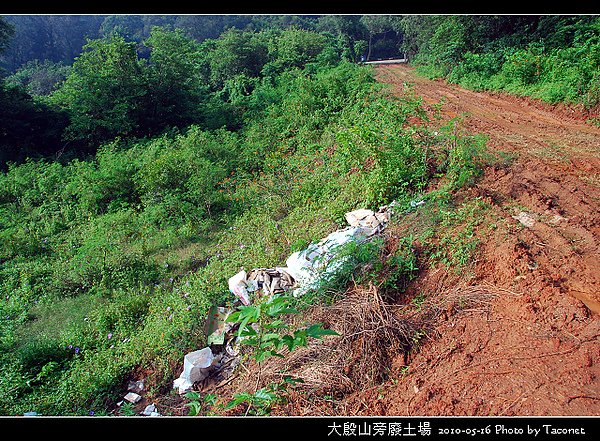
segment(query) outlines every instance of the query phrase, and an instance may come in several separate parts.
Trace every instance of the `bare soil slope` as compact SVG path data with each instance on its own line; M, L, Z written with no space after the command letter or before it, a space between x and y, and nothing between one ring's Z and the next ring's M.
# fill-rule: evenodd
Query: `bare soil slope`
M305 318L308 323L319 321L341 333L343 337L328 337L284 358L263 364L260 373L248 364L231 382L217 390L224 397L240 391L250 391L290 373L306 382L294 391L289 402L272 410L272 414L289 415L600 415L600 237L600 128L586 122L585 114L567 107L554 107L523 98L475 92L417 76L408 65L383 65L376 67L377 78L399 94L411 88L433 111L443 99L442 118L463 117L467 132L489 135L488 149L505 154L510 160L486 169L476 186L461 194L465 201L479 196L490 208L487 215L495 222L494 230L482 233L476 261L467 270L457 274L442 266L424 267L405 293L386 306L374 287L355 287L331 307L317 307ZM386 231L388 247L394 247L394 240L410 232L420 222L426 222L425 213L416 212L404 217L397 226ZM419 296L427 301L411 311L411 301ZM412 339L412 351L401 344ZM245 413L243 408L231 410L232 414Z
M418 76L407 65L377 66L377 77L400 93L407 82L428 105L443 101L442 112L447 119L461 115L469 132L488 134L490 149L509 153L514 159L508 167L489 168L474 190L492 204L497 215L504 219L510 234L496 236L483 245L470 284L488 285L504 291L495 296L484 313L460 314L438 325L438 337L429 341L411 361L409 370L396 385L387 384L384 392L377 392L383 414L401 415L600 415L600 347L598 343L600 326L600 128L586 122L584 113L564 107L558 108L523 98L469 91L442 81L431 81ZM436 290L440 283L433 274L424 274L413 289Z

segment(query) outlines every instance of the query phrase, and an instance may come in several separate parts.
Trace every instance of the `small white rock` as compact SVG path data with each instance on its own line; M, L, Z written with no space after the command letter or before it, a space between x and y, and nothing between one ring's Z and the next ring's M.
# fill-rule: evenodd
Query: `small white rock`
M512 217L526 227L529 228L533 227L535 220L531 214L522 211L517 215Z

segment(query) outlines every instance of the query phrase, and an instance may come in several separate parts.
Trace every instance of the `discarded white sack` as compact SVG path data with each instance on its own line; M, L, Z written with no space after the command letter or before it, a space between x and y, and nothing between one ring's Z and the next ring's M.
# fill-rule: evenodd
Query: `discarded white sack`
M173 388L178 388L180 395L191 389L194 383L201 381L210 375L210 368L214 360L214 356L209 346L202 349L189 353L184 358L184 368L179 378L174 381Z
M345 217L350 226L332 233L317 243L309 245L306 249L292 254L286 261L286 267L279 267L268 269L262 268L254 269L247 273L244 269L229 279L228 284L229 289L245 306L251 303L250 294L257 291L262 290L264 294L269 296L294 289L292 294L296 297L302 295L308 290L317 288L324 279L334 276L347 260L348 256L337 256L338 252L337 248L350 242L361 242L376 234L381 233L390 221L396 201L381 207L377 212L367 209L359 209L346 213Z
M315 289L324 281L334 276L347 260L349 256L339 256L339 247L354 242L360 242L364 240L368 237L370 230L359 226L355 226L336 231L332 233L316 244L311 244L304 250L296 252L289 256L286 262L287 268L290 273L298 283L299 287L293 291L293 295L297 297L305 294L308 290Z

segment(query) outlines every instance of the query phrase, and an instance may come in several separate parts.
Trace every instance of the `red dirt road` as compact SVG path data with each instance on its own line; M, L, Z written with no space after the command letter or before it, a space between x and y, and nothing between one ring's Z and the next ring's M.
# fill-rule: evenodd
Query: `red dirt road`
M459 314L438 325L436 335L411 359L407 373L396 372L384 387L355 399L359 403L378 403L362 407L361 414L413 415L600 415L600 319L600 128L586 122L581 114L567 108L556 108L526 99L471 91L440 81L433 81L417 76L411 67L404 65L376 67L378 80L391 85L393 93L404 93L407 85L430 106L443 100L442 115L448 119L462 114L467 132L489 135L489 150L507 152L513 159L507 167L490 167L473 191L473 196L481 196L492 206L505 234L497 234L483 243L469 284L491 286L500 290L484 313ZM415 292L429 292L444 287L449 290L457 280L440 280L438 274L425 272L411 289Z
M562 279L562 287L581 299L593 310L600 313L600 251L599 247L600 227L600 128L585 122L580 114L563 108L559 110L528 99L474 92L439 81L431 81L415 75L414 70L404 64L377 68L378 78L398 90L405 81L411 84L416 94L423 97L425 103L434 104L443 100L442 113L447 117L463 115L467 132L487 134L490 138L488 144L490 150L506 152L518 158L509 170L489 170L479 188L496 203L506 209L516 205L535 220L531 230L541 244L554 247L554 270Z

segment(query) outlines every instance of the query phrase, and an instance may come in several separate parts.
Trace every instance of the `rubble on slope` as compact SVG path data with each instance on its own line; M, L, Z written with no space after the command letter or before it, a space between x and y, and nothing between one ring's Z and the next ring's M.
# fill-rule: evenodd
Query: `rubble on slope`
M227 322L227 317L240 305L250 305L260 296L271 297L276 294L288 292L297 297L317 288L339 270L347 257L339 257L341 247L352 242L361 243L382 233L389 223L396 203L392 201L390 205L381 207L377 212L366 209L359 209L346 213L345 218L349 226L332 233L317 243L309 245L306 249L293 253L287 258L285 267L263 268L256 268L247 272L243 269L228 280L229 291L237 298L231 309L220 306L211 308L207 318L207 347L185 354L183 371L173 384L180 394L190 391L196 383L209 379L219 384L230 378L239 363L238 352L236 348L239 341L235 334L236 324Z

